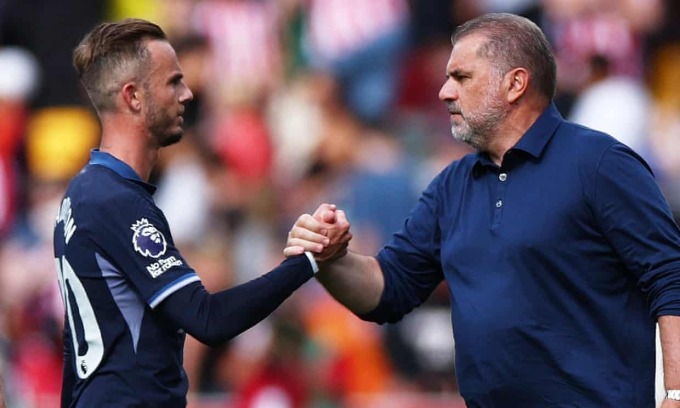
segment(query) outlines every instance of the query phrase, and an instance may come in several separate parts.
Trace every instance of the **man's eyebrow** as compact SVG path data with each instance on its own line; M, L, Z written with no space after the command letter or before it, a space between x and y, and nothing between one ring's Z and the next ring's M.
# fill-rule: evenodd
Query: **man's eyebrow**
M455 68L447 73L447 77L454 77L454 78L463 76L471 74L470 73L470 72L466 70L464 70L460 68Z
M180 72L176 72L169 78L168 82L175 82L180 80L184 78L184 74Z

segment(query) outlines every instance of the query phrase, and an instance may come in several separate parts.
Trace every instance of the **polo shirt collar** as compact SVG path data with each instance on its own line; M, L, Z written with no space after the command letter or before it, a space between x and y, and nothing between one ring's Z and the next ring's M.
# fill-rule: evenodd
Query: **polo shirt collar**
M543 151L552 137L555 131L563 120L563 118L553 103L551 103L536 120L512 149L523 151L536 158L540 157ZM486 152L478 152L475 166L480 165L494 165Z
M91 149L91 156L89 164L95 164L104 166L112 170L122 177L141 185L152 194L155 192L156 188L155 186L144 181L140 177L129 165L110 154L99 150L100 149Z
M537 158L540 157L555 131L563 119L554 104L552 102L517 143L512 149L524 151Z

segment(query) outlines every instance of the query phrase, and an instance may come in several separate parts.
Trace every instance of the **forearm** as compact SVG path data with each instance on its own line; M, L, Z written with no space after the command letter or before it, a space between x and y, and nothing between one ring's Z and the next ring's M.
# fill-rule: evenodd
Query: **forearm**
M384 288L384 277L379 264L374 257L356 254L350 251L344 256L334 261L321 264L319 272L316 276L318 280L334 298L356 314L361 314L369 312L376 308L380 301Z
M663 357L664 379L664 384L667 389L680 389L680 316L660 316L658 320Z
M313 276L311 266L304 255L287 260L267 274L248 282L211 295L200 283L182 288L159 305L159 310L176 324L198 340L209 345L216 345L229 340L253 326L268 316L288 297L298 288Z

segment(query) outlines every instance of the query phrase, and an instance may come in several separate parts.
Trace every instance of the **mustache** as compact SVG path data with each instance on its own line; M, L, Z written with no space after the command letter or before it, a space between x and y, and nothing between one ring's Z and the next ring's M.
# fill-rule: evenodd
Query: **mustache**
M447 102L446 105L447 109L450 114L462 114L462 112L459 106L452 102Z

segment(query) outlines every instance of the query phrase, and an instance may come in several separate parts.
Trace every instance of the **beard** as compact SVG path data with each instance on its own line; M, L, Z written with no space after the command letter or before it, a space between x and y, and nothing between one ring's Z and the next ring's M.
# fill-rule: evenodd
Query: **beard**
M465 112L453 103L448 103L448 110L451 112L460 112L462 119L462 123L456 123L452 121L451 131L454 139L464 143L479 151L485 151L499 126L508 115L507 108L500 99L498 95L487 95L483 101L481 107L475 112Z
M154 103L147 105L145 116L151 132L160 147L166 147L177 143L182 139L183 133L182 127L176 124L177 116L169 114L167 110L162 109Z

